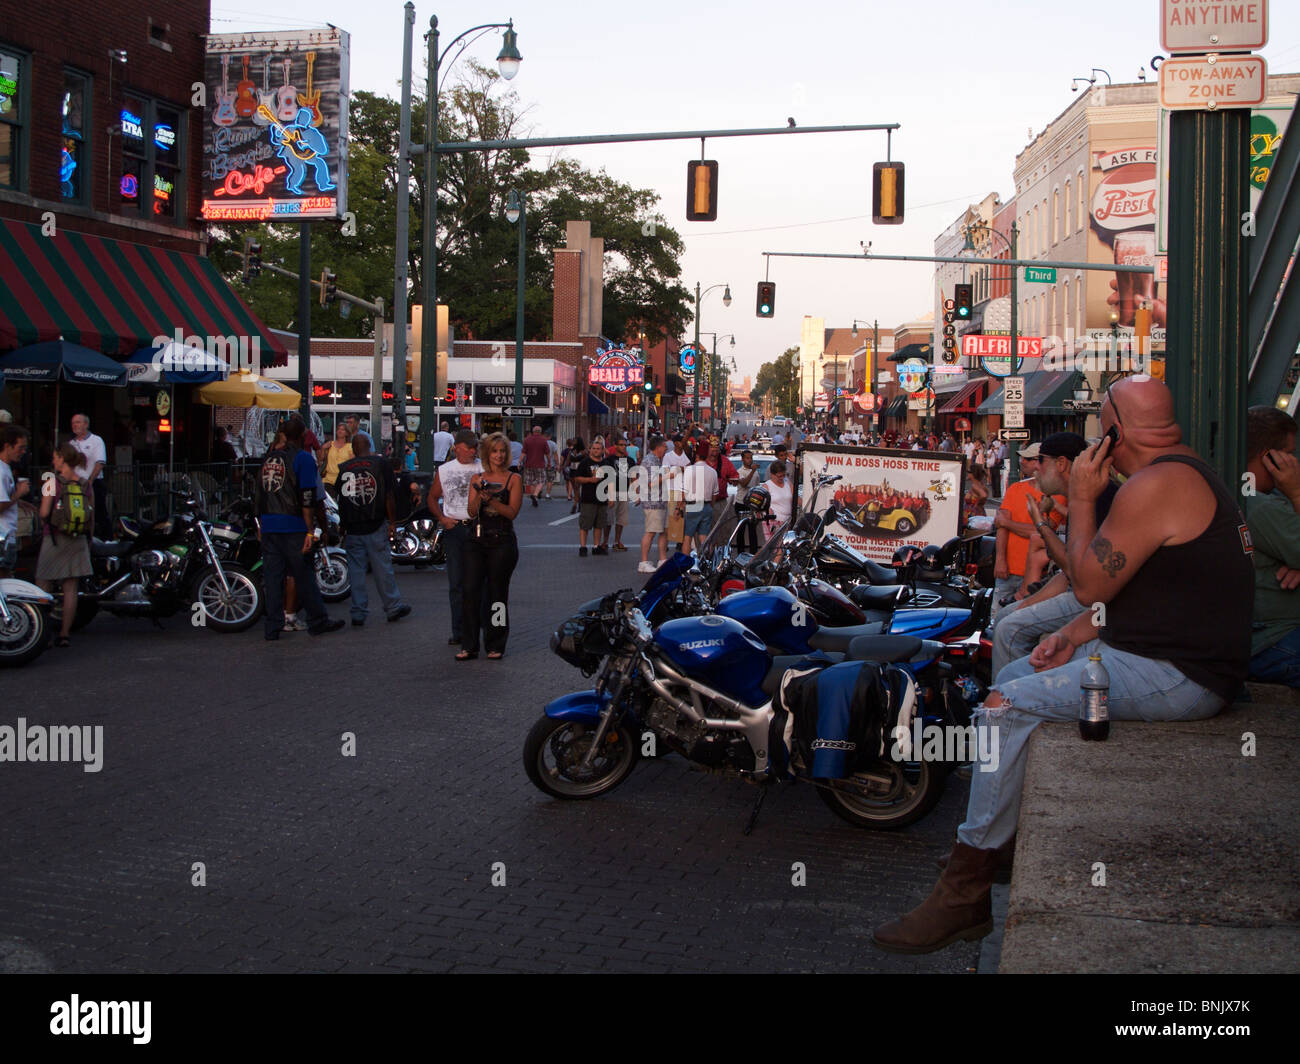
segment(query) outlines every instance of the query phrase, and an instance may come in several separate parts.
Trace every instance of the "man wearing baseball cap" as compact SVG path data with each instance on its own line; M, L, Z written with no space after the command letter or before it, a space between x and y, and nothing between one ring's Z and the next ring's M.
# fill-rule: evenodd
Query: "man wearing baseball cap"
M1007 486L994 521L996 531L995 582L991 620L997 617L1002 602L1010 600L1019 589L1024 580L1029 553L1029 538L1035 532L1028 509L1028 500L1039 501L1041 494L1033 482L1038 470L1040 444L1034 443L1021 450L1019 456L1023 479ZM1055 500L1064 509L1066 497L1062 496Z

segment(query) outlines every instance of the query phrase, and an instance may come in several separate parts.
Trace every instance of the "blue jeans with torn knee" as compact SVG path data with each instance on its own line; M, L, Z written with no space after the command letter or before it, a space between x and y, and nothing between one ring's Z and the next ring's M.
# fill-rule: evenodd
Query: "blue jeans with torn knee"
M1110 648L1097 639L1078 647L1066 665L1036 673L1026 656L1012 663L999 672L991 689L1000 692L1003 705L977 707L972 722L977 727L994 729L980 749L996 750L996 758L973 767L966 820L958 827L958 840L977 849L993 849L1007 843L1016 832L1030 734L1042 721L1077 721L1081 702L1081 676L1089 655L1099 653L1110 678L1108 708L1111 719L1148 722L1200 720L1215 716L1225 705L1223 698L1190 680L1169 662L1151 659Z

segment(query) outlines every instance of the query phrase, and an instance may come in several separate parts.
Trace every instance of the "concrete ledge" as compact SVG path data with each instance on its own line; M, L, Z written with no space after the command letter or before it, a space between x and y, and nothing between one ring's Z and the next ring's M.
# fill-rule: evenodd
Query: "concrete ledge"
M1213 720L1181 724L1113 723L1106 743L1083 743L1074 724L1041 725L1031 738L1019 826L1015 869L999 972L1292 972L1300 969L1300 786L1300 701L1278 706L1281 688L1251 685L1253 702L1234 704ZM1254 736L1254 757L1243 753L1246 732Z

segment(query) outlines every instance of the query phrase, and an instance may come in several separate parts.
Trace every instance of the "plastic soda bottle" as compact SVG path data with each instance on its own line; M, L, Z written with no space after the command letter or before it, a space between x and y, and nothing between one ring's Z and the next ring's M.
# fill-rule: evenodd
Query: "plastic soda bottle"
M1108 738L1109 728L1108 698L1109 686L1109 677L1099 653L1090 655L1081 678L1081 702L1079 724L1081 738L1085 740L1103 741Z

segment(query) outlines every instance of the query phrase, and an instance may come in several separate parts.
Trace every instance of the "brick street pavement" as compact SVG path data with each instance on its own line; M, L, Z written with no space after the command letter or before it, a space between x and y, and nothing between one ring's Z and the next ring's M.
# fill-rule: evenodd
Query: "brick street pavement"
M100 616L64 650L52 649L27 668L0 673L0 723L103 724L105 768L95 775L69 764L0 764L0 970L80 972L516 971L966 971L974 969L979 946L966 943L920 959L881 954L868 943L872 926L923 899L964 807L967 784L953 777L941 804L925 821L901 833L865 833L838 820L806 785L771 793L754 834L741 835L756 791L744 783L692 772L680 757L641 763L621 789L593 802L557 802L534 790L521 769L522 742L545 700L583 685L580 675L548 652L549 633L570 606L618 586L639 586L636 552L578 559L575 522L552 526L569 508L554 502L520 513L522 560L512 588L512 638L506 660L455 663L448 645L446 575L430 571L398 575L415 614L396 625L379 620L315 640L300 632L266 644L258 629L232 637L195 630L180 616L158 631L147 621ZM355 732L357 757L341 756L344 732ZM793 862L806 864L807 886L791 885ZM195 861L206 867L206 886L190 885ZM490 883L496 861L505 865L506 886Z

